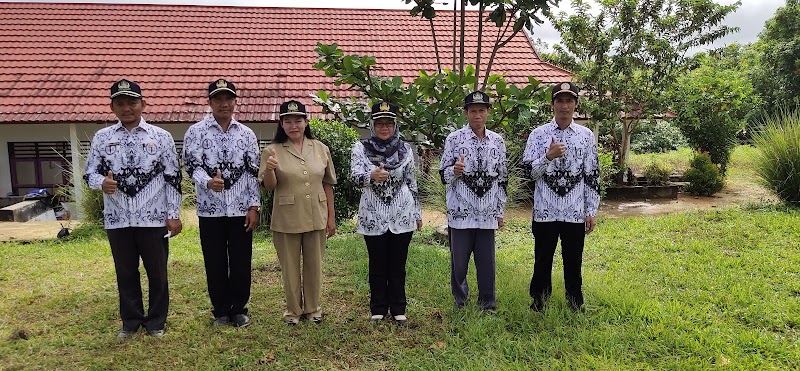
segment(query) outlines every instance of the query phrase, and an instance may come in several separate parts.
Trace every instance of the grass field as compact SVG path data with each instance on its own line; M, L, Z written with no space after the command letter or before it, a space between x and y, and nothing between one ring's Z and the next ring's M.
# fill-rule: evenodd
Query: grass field
M597 231L588 238L583 268L587 313L575 314L566 309L560 268L554 269L554 298L544 313L530 312L527 291L532 265L532 240L527 219L511 220L498 237L498 316L484 316L473 305L462 311L453 311L449 288L448 250L432 241L430 228L414 235L408 265L409 329L396 328L389 322L374 327L368 324L367 256L363 240L350 225L340 226L340 233L330 240L325 262L324 305L328 315L323 325L304 323L293 329L281 325L283 301L279 267L270 239L262 236L255 241L253 287L250 308L254 323L246 329L212 328L197 229L191 227L172 241L170 249L171 306L166 337L157 340L141 334L123 342L114 337L120 326L113 264L104 233L99 229L80 229L71 240L30 244L0 243L0 369L495 369L708 369L722 366L733 369L800 369L800 212L767 205L746 207L645 218L600 219ZM474 268L471 272L472 303L475 297Z
M474 268L469 272L472 304L462 311L454 311L450 294L448 250L434 240L432 226L414 235L408 262L409 327L403 330L388 322L374 327L368 324L367 248L352 224L339 226L339 233L330 240L324 263L325 277L323 303L327 316L324 325L302 324L293 329L282 325L283 298L279 266L270 238L260 233L254 242L253 285L250 309L254 323L246 329L212 328L198 230L190 225L170 243L170 271L171 303L166 336L158 340L141 334L124 342L114 338L120 327L113 262L102 228L81 228L67 241L0 244L0 369L188 370L261 369L360 369L467 370L592 369L615 370L648 369L800 369L800 211L765 203L752 203L723 209L650 217L600 218L596 232L588 237L583 273L587 312L577 315L566 309L559 259L554 265L554 298L543 313L530 312L527 293L533 262L529 218L512 219L498 234L498 316L484 316L475 307ZM738 147L733 155L727 181L757 187L747 161L750 147ZM661 155L677 163L689 155L678 152Z

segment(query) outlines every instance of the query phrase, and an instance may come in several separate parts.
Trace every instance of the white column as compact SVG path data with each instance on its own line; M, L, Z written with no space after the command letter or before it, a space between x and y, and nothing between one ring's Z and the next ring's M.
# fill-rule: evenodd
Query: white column
M72 176L72 181L74 188L74 196L76 204L77 214L76 219L81 219L81 212L82 198L83 198L81 182L83 182L82 177L83 173L80 152L80 143L77 136L76 123L71 123L69 127L70 133Z

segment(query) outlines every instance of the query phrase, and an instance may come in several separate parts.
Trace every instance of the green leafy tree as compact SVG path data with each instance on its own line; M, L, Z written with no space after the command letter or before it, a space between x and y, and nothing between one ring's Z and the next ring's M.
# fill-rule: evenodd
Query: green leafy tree
M719 166L724 176L731 151L737 143L737 134L744 129L746 116L758 107L759 99L746 75L736 68L726 69L724 65L725 60L707 56L698 57L700 66L679 77L670 94L672 102L672 110L677 116L676 123L690 144L696 149L709 154L711 161Z
M470 91L476 79L474 66L466 65L463 74L448 70L431 75L423 69L412 83L404 85L401 76L387 77L374 73L380 69L374 56L346 55L335 43L329 45L318 43L316 50L320 58L314 67L325 72L326 76L333 77L335 86L346 85L359 92L360 96L339 98L320 90L313 98L315 103L321 105L325 114L333 115L337 120L356 126L362 126L369 122L368 106L372 101L385 100L393 102L401 108L398 120L406 139L428 147L441 148L448 134L466 123L462 113L462 101ZM531 117L540 111L539 103L547 100L547 90L534 77L529 77L527 86L521 87L507 83L503 75L493 74L487 78L487 92L493 96L493 109L488 121L490 129L504 128L516 122L530 122Z
M725 17L739 6L739 2L725 6L717 4L710 0L604 0L596 1L598 9L594 13L588 1L572 0L574 14L561 13L550 16L555 28L561 33L562 45L555 45L555 59L563 65L571 66L585 94L579 109L588 115L593 123L602 127L603 133L611 138L610 143L618 153L618 166L621 172L625 170L630 147L631 136L641 119L652 119L664 113L669 105L665 94L685 68L689 49L709 44L738 29L721 24Z
M773 18L767 21L758 41L754 46L758 52L760 61L753 71L753 83L763 99L763 107L769 115L779 114L783 107L789 107L800 104L800 0L787 0L784 7L779 8Z

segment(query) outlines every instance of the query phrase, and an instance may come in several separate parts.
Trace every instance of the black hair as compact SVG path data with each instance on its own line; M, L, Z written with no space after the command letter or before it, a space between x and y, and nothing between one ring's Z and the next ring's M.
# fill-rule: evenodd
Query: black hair
M272 142L279 143L283 143L288 140L288 136L282 126L283 116L279 122L275 135ZM309 139L315 139L311 131L309 120L305 117L307 124L304 131L304 136Z

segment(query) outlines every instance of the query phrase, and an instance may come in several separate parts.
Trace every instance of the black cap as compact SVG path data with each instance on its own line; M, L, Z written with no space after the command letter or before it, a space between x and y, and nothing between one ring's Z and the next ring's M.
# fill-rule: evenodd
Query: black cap
M371 114L373 120L381 118L390 118L395 119L397 116L398 108L395 104L388 102L382 101L372 105Z
M110 92L110 98L112 99L118 96L123 95L130 96L136 98L142 98L141 90L140 86L136 83L126 79L122 79L112 84Z
M474 104L483 104L488 107L492 105L487 94L481 91L474 91L466 96L464 100L464 108L466 109L469 105Z
M208 96L210 97L216 94L224 91L229 92L236 96L236 89L234 84L224 79L219 79L209 84L208 89Z
M566 93L571 95L578 99L579 95L579 89L574 83L570 82L562 82L555 84L552 88L552 92L551 99L554 100L558 94Z
M283 117L287 115L300 115L306 117L307 115L305 106L301 102L294 100L290 100L283 103L280 107L280 117Z

